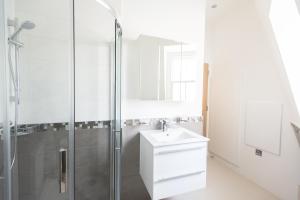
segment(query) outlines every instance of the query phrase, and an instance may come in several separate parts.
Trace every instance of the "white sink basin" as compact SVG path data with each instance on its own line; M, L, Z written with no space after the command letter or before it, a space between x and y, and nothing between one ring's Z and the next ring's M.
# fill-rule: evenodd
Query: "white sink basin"
M195 133L183 128L171 128L164 132L161 130L153 130L141 131L141 134L154 146L161 146L177 144L195 142L207 142L209 139Z
M174 142L182 140L190 139L194 137L193 136L182 130L173 129L165 132L159 133L152 133L151 136L152 137L158 142Z

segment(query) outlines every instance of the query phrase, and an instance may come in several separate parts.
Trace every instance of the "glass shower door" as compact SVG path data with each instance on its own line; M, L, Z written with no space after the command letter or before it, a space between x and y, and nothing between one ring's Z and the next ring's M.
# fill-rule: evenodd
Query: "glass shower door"
M0 181L0 200L92 200L105 199L119 200L121 141L120 89L121 39L121 29L115 18L105 7L94 0L26 0L0 0L0 9L5 9L5 15L0 23L0 28L8 32L0 32L0 59L1 63L0 68Z
M120 146L121 142L120 137L121 133L120 128L121 123L120 118L120 90L119 88L120 70L115 67L120 65L120 41L121 37L119 24L117 27L115 18L107 8L95 0L75 0L75 200L119 200L118 180L119 174Z
M6 192L9 196L4 200L48 200L53 199L58 200L68 199L71 191L72 182L68 181L71 176L70 171L72 165L69 161L71 153L69 137L72 132L72 101L73 95L72 86L73 74L72 35L72 0L53 0L49 1L43 0L6 0L6 14L7 25L4 29L8 30L5 40L7 44L6 78L8 79L7 90L8 101L6 107L8 111L6 118L12 126L11 130L5 134L10 136L6 140L10 146L10 156L6 163L8 170L8 174L5 178L10 191Z

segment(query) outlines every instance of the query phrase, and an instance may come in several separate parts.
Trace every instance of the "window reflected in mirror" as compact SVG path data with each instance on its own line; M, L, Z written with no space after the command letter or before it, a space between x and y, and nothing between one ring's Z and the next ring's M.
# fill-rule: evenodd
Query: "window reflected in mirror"
M124 54L126 66L128 70L126 77L127 80L126 87L127 98L152 101L192 102L201 102L202 88L202 64L199 53L195 45L177 41L144 35L140 35L136 40L132 40L126 41L124 46L125 52Z

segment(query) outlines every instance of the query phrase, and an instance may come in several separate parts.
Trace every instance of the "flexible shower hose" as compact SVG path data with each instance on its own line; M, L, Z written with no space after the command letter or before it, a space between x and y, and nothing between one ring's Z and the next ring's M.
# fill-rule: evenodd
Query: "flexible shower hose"
M18 101L19 95L19 90L17 82L18 80L16 79L18 75L17 74L15 75L13 67L11 51L12 51L12 47L11 49L12 44L9 44L8 49L8 58L10 73L14 89L15 95L15 116L14 125L15 123L14 130L14 148L13 157L10 168L11 170L14 166L14 164L16 159L17 143L18 125L18 109L19 99ZM17 68L18 62L18 47L15 47L15 68Z

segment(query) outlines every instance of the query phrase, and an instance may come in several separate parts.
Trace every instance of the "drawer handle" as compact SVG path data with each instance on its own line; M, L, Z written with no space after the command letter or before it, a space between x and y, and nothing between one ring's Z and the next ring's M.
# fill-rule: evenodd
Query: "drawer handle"
M200 171L194 172L183 174L170 177L163 178L159 178L159 179L155 181L155 183L167 181L175 179L182 178L195 175L204 173L205 171L206 170L202 170Z
M60 159L59 168L60 168L59 171L59 192L61 193L65 193L67 189L67 149L60 149L59 152L59 161Z
M159 155L173 153L179 152L190 151L203 149L205 147L197 147L193 148L179 149L173 150L163 151L155 153L155 155Z

